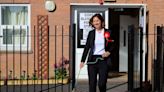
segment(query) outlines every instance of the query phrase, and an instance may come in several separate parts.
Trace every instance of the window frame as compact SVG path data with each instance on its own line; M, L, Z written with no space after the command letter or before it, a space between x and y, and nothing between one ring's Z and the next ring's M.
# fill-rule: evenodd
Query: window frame
M17 51L15 52L26 51L24 52L28 51L31 51L31 25L30 27L31 21L31 5L29 4L0 4L0 51L12 51L10 52L15 51L13 52ZM27 9L28 13L28 18L27 22L28 21L26 25L3 25L1 19L2 21L2 7L4 6L23 6L27 7L28 11ZM4 28L8 28L12 30L19 29L19 27L21 31L21 28L24 29L28 30L26 31L25 40L25 44L20 44L22 45L16 44L18 45L13 44L9 44L7 45L3 44L3 29L6 29Z

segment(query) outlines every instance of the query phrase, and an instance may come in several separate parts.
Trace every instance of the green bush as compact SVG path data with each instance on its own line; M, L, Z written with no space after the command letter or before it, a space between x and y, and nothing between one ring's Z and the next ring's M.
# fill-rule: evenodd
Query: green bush
M67 78L67 73L66 68L65 68L59 67L61 68L57 68L54 70L55 74L54 72L55 76L55 79L63 79Z

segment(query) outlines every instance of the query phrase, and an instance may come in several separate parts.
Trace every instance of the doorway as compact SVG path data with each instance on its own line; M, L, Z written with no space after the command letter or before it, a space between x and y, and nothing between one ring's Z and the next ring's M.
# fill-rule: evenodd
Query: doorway
M145 26L146 20L146 5L142 4L108 4L102 5L91 3L86 4L82 4L72 3L71 6L71 29L73 34L74 32L74 37L73 42L75 42L73 47L74 51L73 62L72 62L73 67L72 71L74 75L73 83L75 81L78 75L78 79L88 79L87 70L86 66L83 68L79 76L79 66L81 58L84 48L86 40L85 38L87 37L88 33L91 29L87 24L91 16L96 13L100 13L105 19L105 27L111 29L112 33L111 37L115 40L115 48L112 53L114 53L112 56L112 65L109 70L111 71L120 72L127 72L128 74L127 79L130 79L127 81L135 81L127 84L130 88L128 89L130 90L134 88L134 86L129 86L130 85L137 83L135 87L140 87L138 84L140 85L142 77L144 78L144 68L145 68L144 62L141 62L141 60L145 61L144 56L140 58L140 52L142 48L143 54L145 53L145 48L140 47L140 45L144 45L142 46L145 47L145 37L140 38L140 34L134 39L137 39L136 42L129 45L128 33L130 32L137 31L133 33L139 34L137 33L140 28L142 28L143 33L145 33L146 25ZM136 48L134 49L135 54L129 54L128 49L128 45L133 47L135 43ZM133 65L129 65L129 62L132 62L136 64L138 65L130 68L128 67ZM137 74L139 75L135 76L134 74L136 69L140 69L141 66L143 70L138 70ZM128 56L130 55L134 57L129 61ZM135 71L128 72L128 70L133 70ZM138 81L133 79L137 77ZM143 72L139 72L142 71L143 71Z
M128 27L133 26L137 29L139 26L139 8L109 8L109 27L112 31L112 37L115 41L115 47L113 51L113 53L115 53L116 54L112 54L112 68L111 66L110 71L115 72L123 72L127 73L128 71Z

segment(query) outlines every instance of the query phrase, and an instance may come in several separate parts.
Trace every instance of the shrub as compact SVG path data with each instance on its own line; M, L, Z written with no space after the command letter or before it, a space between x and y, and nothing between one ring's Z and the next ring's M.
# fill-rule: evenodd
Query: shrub
M69 68L68 70L69 66L69 60L64 57L62 57L61 59L60 57L59 63L58 61L55 65L54 63L54 69L55 79L63 79L68 78Z

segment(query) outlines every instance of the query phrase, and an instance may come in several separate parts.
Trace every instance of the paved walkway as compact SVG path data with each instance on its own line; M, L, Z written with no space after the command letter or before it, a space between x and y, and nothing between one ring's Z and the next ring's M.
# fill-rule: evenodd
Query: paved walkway
M3 85L5 86L0 86L0 92L72 92L71 87L72 89L71 84L62 85L61 87L61 84L56 85L52 84L54 85L50 84L49 85L45 84L47 85L41 84L43 85L21 85L17 86L19 85L12 86L8 85L10 86ZM125 75L123 76L111 78L108 79L107 86L107 92L126 92L127 90L127 75ZM76 89L78 89L74 92L89 92L88 89L88 80L78 80L78 84L77 82ZM96 89L98 90L98 88ZM98 92L100 91L96 91Z
M123 75L125 76L122 76L114 78L109 78L107 84L107 92L126 92L127 90L127 75ZM76 92L89 92L88 89L88 81L86 80L78 80L78 82L76 88L77 89ZM98 88L96 89L98 90ZM96 91L98 92L100 91Z

